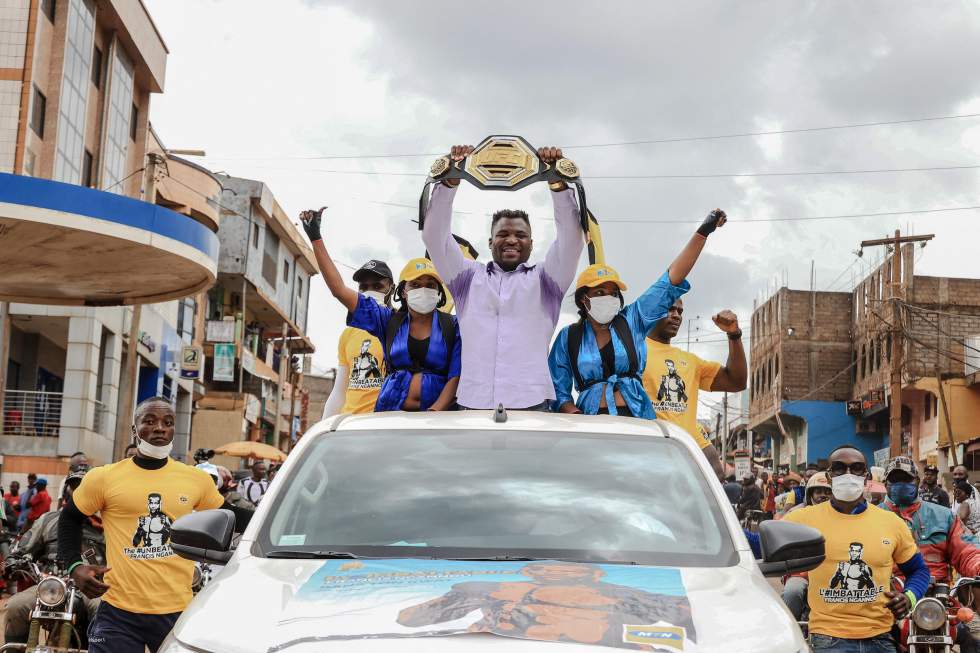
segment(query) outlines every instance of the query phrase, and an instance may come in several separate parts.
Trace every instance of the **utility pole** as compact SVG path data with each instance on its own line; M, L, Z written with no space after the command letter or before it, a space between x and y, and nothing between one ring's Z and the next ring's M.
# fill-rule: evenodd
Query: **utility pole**
M956 446L953 433L953 429L946 400L941 370L938 362L935 367L935 372L937 381L938 391L947 427L947 434L949 442L950 453L952 458L954 467L959 466L958 457L956 451Z
M696 316L691 320L687 320L687 351L690 352L691 344L691 328L692 322L696 322L696 321L700 320L700 316ZM699 329L695 329L696 331Z
M722 443L722 449L721 454L723 466L723 470L725 469L724 465L727 464L727 446L729 434L728 405L728 393L725 391L723 401L723 415L724 429Z
M7 366L8 354L11 330L11 322L9 309L10 305L9 302L0 302L0 435L3 435L4 429L4 420L3 418L6 413L4 409L5 399L5 391L7 383Z
M121 372L120 383L119 411L117 416L114 443L114 460L121 460L130 441L135 404L134 399L139 363L139 355L138 351L142 305L137 304L132 307L132 312L128 337L128 350L126 366ZM142 200L155 205L158 166L165 163L165 157L156 153L148 153Z
M914 275L910 265L903 279L901 250L904 243L925 242L934 239L934 234L918 236L902 236L900 230L896 229L893 238L889 238L865 241L861 242L861 248L884 245L893 247L891 266L891 284L888 298L892 308L891 315L891 361L889 443L890 457L902 455L902 390L904 366L904 336L901 324L901 313L899 302L905 300L905 292Z
M286 340L288 332L288 324L284 321L282 325L282 330L279 365L277 370L279 379L278 378L276 409L275 430L273 447L279 448L280 428L282 417L282 402L284 381L289 369L289 356L286 345Z

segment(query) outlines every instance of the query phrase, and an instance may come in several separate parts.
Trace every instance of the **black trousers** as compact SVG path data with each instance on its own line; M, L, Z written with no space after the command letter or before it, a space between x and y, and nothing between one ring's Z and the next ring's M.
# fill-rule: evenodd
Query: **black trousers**
M89 653L145 653L145 647L155 653L171 630L181 613L174 613L158 615L134 613L117 608L102 601L95 616L88 629Z

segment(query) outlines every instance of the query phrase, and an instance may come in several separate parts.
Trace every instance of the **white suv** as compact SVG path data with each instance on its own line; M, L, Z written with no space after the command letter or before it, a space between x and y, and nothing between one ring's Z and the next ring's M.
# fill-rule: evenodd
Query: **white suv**
M436 651L567 652L615 648L674 652L735 651L794 653L808 649L797 625L764 578L721 486L693 441L682 429L666 423L625 418L514 412L394 413L339 417L319 423L304 436L273 483L236 550L228 552L234 518L223 510L191 514L175 523L171 542L180 556L227 566L191 603L160 653L311 653L315 651ZM764 567L771 575L812 568L823 559L823 540L815 531L795 524L767 522L763 530Z

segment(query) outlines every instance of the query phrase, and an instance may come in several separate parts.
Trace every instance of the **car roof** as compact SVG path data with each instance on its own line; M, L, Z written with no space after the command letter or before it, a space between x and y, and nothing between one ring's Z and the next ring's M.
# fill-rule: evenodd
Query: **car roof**
M640 435L655 437L678 437L682 439L691 438L682 428L669 422L600 415L577 415L531 411L507 411L505 423L494 421L494 411L474 410L447 412L392 412L337 416L323 420L309 429L310 435L326 432L339 432L369 430L502 430L552 432L582 431L603 434Z

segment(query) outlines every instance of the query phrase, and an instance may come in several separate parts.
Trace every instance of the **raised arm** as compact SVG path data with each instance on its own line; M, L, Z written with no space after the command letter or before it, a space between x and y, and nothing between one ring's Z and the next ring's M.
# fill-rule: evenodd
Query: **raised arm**
M580 213L574 192L563 181L555 184L549 184L552 194L556 227L556 238L547 252L543 266L544 271L550 276L564 293L573 282L585 241L581 226ZM552 163L563 157L562 150L553 146L538 149L539 156L543 162Z
M730 310L723 310L711 318L717 326L729 336L729 351L726 363L716 374L711 386L711 391L739 392L746 389L747 381L747 362L742 340L742 333L739 327L737 316Z
M696 232L671 264L668 270L670 280L672 284L677 285L684 281L692 270L704 247L708 236L716 229L724 225L727 220L725 212L720 209L714 209L705 219Z
M345 284L337 268L325 247L320 234L322 214L327 207L322 207L318 211L310 210L301 212L300 217L303 227L310 239L319 269L326 284L333 296L341 302L349 312L353 312L358 302L358 293Z
M455 297L458 290L452 283L469 264L479 265L464 256L452 235L452 207L459 180L446 180L433 187L422 231L422 238L430 259ZM454 161L460 161L475 149L470 145L454 145L450 153L450 158Z

